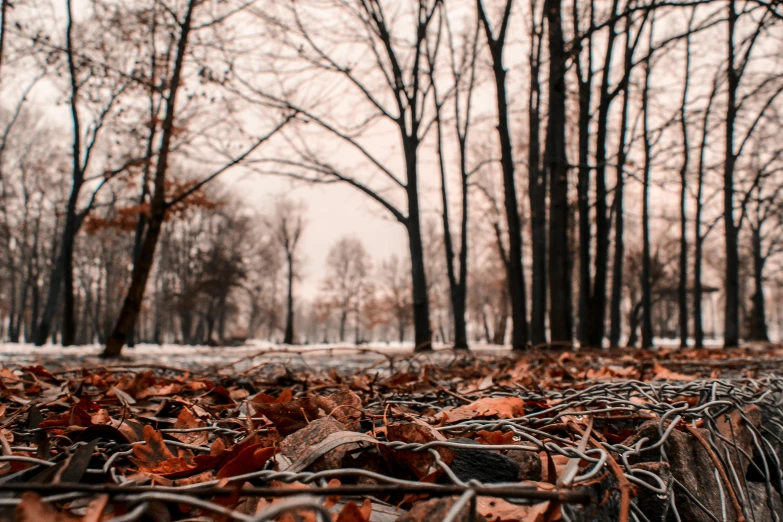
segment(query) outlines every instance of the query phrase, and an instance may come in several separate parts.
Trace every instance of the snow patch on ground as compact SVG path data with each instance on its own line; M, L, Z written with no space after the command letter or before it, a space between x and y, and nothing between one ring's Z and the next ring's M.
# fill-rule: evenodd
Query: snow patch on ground
M232 347L190 346L170 344L157 345L151 344L140 344L124 350L122 363L160 365L184 368L200 368L225 365L234 361L243 360L236 368L246 368L266 360L297 365L314 363L321 367L341 367L347 364L362 364L382 360L388 355L411 354L414 346L410 343L370 343L359 346L338 344L282 345L265 341L253 340L242 346ZM39 347L26 343L0 343L0 365L21 365L58 363L65 366L107 364L98 358L102 350L101 344L66 347L51 344ZM471 351L487 353L507 353L511 347L483 344L471 345ZM679 348L679 341L672 339L656 339L656 347ZM705 343L709 347L717 348L721 346L721 339L714 339ZM435 345L435 352L448 352L449 345Z
M342 366L348 362L361 363L384 359L386 355L410 354L414 346L409 343L371 343L359 346L328 344L294 345L280 345L264 341L251 341L240 347L224 347L140 344L123 350L123 361L132 364L144 364L191 368L218 366L243 359L242 367L261 363L265 358L279 362L290 361L295 364L304 364L317 361L320 366ZM99 345L76 346L66 347L51 344L40 347L25 343L0 343L0 364L27 365L33 364L58 363L69 366L100 362L99 356L103 348ZM510 348L491 345L476 345L473 351L506 353ZM447 346L435 345L436 352L447 350Z

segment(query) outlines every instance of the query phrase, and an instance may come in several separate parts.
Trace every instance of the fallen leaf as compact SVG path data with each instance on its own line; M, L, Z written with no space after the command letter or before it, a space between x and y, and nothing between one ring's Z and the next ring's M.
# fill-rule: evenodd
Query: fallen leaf
M249 446L228 462L217 472L217 478L227 478L246 474L261 470L269 459L277 452L273 447L261 448L259 444L254 446Z
M525 404L524 400L518 397L510 396L505 397L489 397L480 399L472 403L451 409L447 409L440 413L437 417L448 423L456 423L477 418L496 418L507 419L523 417L525 413Z
M206 427L206 423L193 415L189 408L183 407L176 421L172 427L175 429L193 429ZM178 440L184 443L195 445L204 446L208 444L208 432L204 431L181 433L172 433L171 435Z
M483 497L478 497L476 507L478 513L484 517L490 522L546 522L546 514L549 508L549 502L542 502L531 506L514 504L499 498Z
M693 381L696 377L691 375L687 375L672 371L656 363L653 369L654 379L668 380L675 381Z
M57 511L49 504L43 501L40 495L33 492L24 492L21 497L21 501L17 506L15 512L17 522L75 522L77 519Z
M337 517L336 522L369 522L373 509L372 503L369 499L365 499L360 508L355 502L350 501L345 504Z

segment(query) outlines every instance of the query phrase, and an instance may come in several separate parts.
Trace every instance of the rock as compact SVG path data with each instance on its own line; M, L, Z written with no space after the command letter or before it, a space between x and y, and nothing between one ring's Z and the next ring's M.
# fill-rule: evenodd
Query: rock
M520 465L513 459L494 450L467 449L451 448L454 453L454 458L450 466L455 475L462 481L477 480L482 483L494 483L517 482L520 472ZM466 438L455 438L448 441L466 445L481 446L481 444ZM449 482L448 476L444 474L441 478L441 482Z
M636 487L637 495L631 500L639 507L650 522L665 522L669 513L670 503L667 496L660 496L646 488L642 487ZM634 469L643 470L654 474L661 478L664 484L671 484L671 473L669 464L665 462L642 462L634 466ZM651 479L640 474L638 478L646 482L653 483Z
M748 487L749 495L752 507L752 520L756 522L776 522L772 515L772 511L780 516L783 512L783 502L779 493L770 486L771 498L764 483L757 483L749 482ZM746 509L746 514L750 517L750 513Z
M674 428L663 447L669 462L669 470L673 478L689 490L687 495L677 484L671 486L680 520L691 522L712 522L713 520L692 498L698 499L699 503L712 513L720 515L725 505L727 520L735 520L736 514L728 498L725 485L716 479L713 462L702 444L694 436ZM660 440L659 425L657 419L643 423L638 432L624 442L624 446L632 446L639 440L645 437L649 439L643 446L649 446ZM660 462L660 450L653 450L630 456L629 460L632 464ZM705 439L710 439L707 430L699 430ZM666 483L666 476L658 475L663 478ZM720 498L723 491L724 499Z
M528 480L533 481L540 481L542 478L542 461L538 452L532 451L508 450L507 457L515 461L519 468L517 480L522 481Z
M569 520L572 522L617 522L620 502L620 493L618 488L616 479L612 475L608 475L606 478L597 483L590 486L591 494L595 501L584 505L563 503L561 507L562 511L566 513L568 518L563 517L564 520ZM652 518L649 522L654 522Z
M338 421L331 417L323 417L312 422L305 427L287 436L280 444L280 449L282 454L295 462L311 447L321 442L328 436L337 432L346 431L346 427ZM355 443L349 443L337 447L329 451L305 469L314 472L340 468L344 457L350 451L360 447Z
M444 498L433 499L416 503L410 511L398 519L398 522L428 522L432 521L443 520L459 497L448 497ZM454 518L454 522L471 522L469 502L462 511ZM477 514L473 520L476 522L487 522L487 519L482 516Z
M758 406L752 404L745 407L742 411L734 410L729 414L719 416L716 421L719 432L727 440L719 440L717 444L721 455L728 453L732 465L738 474L744 473L748 465L746 458L740 455L753 455L758 453L751 428L758 432L762 419L762 412ZM728 474L732 472L727 469Z

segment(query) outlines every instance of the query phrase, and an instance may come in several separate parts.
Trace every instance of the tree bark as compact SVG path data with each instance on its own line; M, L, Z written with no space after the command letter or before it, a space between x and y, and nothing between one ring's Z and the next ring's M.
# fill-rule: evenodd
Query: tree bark
M1 73L3 63L5 46L7 21L7 16L9 5L10 4L9 0L2 0L0 4L0 71ZM2 76L0 73L0 84L2 84Z
M72 156L72 184L66 208L65 224L62 234L61 250L51 278L47 300L41 320L36 332L34 343L38 346L45 344L49 336L60 293L64 295L62 330L62 345L67 346L73 344L75 332L75 322L73 272L73 251L75 238L78 231L77 203L84 179L81 158L81 126L77 103L79 91L73 45L73 24L71 0L66 0L67 23L66 30L66 50L69 72L71 93L70 106L73 129Z
M550 185L549 285L550 289L550 332L552 341L570 343L573 339L572 314L572 290L570 262L569 233L568 169L566 153L566 83L565 78L568 56L566 52L562 26L561 0L546 0L544 7L548 22L549 59L548 118L546 146L545 153Z
M766 311L763 284L763 273L766 260L762 250L761 223L758 223L757 227L752 230L752 241L754 292L752 298L753 302L751 322L751 331L749 336L750 340L769 342L767 323L766 320Z
M680 123L683 143L682 162L680 170L680 250L678 296L679 318L679 334L681 347L687 347L689 334L688 297L688 219L687 212L688 184L688 174L690 150L688 129L687 112L688 94L690 79L691 45L690 33L686 37L685 66L685 74L680 115ZM689 33L692 25L693 15L689 24Z
M414 337L414 350L418 352L432 350L432 337L426 274L424 259L424 251L421 232L421 221L418 192L417 129L413 129L412 136L404 140L407 179L408 209L408 215L405 224L408 232L409 246L411 258L411 272L413 307Z
M738 232L733 214L734 200L734 173L736 158L734 148L734 129L737 112L737 92L739 84L739 77L735 65L735 49L734 40L735 26L738 18L735 8L735 0L729 0L728 5L728 33L727 80L727 104L725 126L725 154L723 178L723 213L725 252L725 277L724 346L728 348L737 346L739 342L739 267Z
M622 333L622 308L623 268L625 252L624 245L624 228L625 224L624 201L625 174L624 169L627 158L626 146L629 108L629 87L632 64L632 50L630 40L630 21L625 29L626 44L624 60L625 73L622 86L622 106L617 157L616 178L617 178L614 199L615 228L614 237L614 252L612 282L612 291L610 305L610 328L609 343L610 347L619 347Z
M694 279L693 300L694 312L693 316L694 328L694 347L701 348L704 344L703 313L703 292L702 275L703 245L705 238L702 232L702 222L705 164L708 141L708 125L713 102L717 92L718 85L716 77L702 120L702 130L697 173L697 190L695 199L694 228Z
M596 238L595 271L589 311L593 314L590 319L587 339L590 346L603 346L607 295L608 267L610 238L610 225L607 215L607 199L608 195L606 179L607 161L606 143L609 129L609 113L611 104L619 90L610 91L610 77L616 33L616 21L609 24L599 97L595 146L596 162L595 172L596 188L596 207L595 230ZM619 0L614 0L611 12L614 20L619 4ZM593 26L591 6L591 27ZM631 74L628 69L624 74ZM626 59L626 66L630 66ZM588 74L593 75L592 70Z
M645 74L642 94L644 163L643 170L643 194L642 223L643 243L642 266L642 349L652 348L653 344L652 311L652 292L651 269L650 236L649 223L650 219L649 212L649 194L651 167L651 148L649 126L649 97L650 63L650 55L648 54L645 60ZM650 40L652 43L652 26L650 32Z
M596 336L594 331L596 319L594 307L591 267L591 248L592 236L590 218L590 201L589 197L590 185L589 146L591 117L590 112L592 93L593 70L592 65L592 33L586 37L587 43L579 47L587 47L588 53L587 75L584 77L581 56L581 52L574 57L576 67L578 86L578 156L577 187L578 231L579 255L579 291L578 312L579 318L578 335L581 346L591 346ZM578 20L577 3L573 3L573 22L578 32ZM577 35L580 39L583 35Z
M462 240L460 254L460 279L457 278L454 263L455 254L451 231L445 160L444 155L442 122L440 116L440 107L436 107L437 114L436 119L437 144L440 172L442 209L441 214L443 230L447 275L449 286L449 293L452 312L455 340L454 349L468 349L467 326L465 318L466 282L462 275L464 266L467 260L465 253L467 249L466 239L467 211L468 207L467 192L467 176L465 160L465 149L463 137L457 119L460 147L460 155L462 200L461 233Z
M293 296L294 264L293 256L290 252L287 256L288 271L287 282L287 307L286 320L283 343L290 345L294 343L294 300Z
M341 343L345 342L345 333L347 318L347 307L343 306L340 317L339 326L339 340Z
M547 168L542 168L540 159L541 91L540 76L542 41L542 26L537 22L536 1L531 3L530 53L528 57L530 72L528 107L528 192L530 211L532 263L531 290L531 315L530 332L532 345L546 344L547 278L546 254L547 244L546 194L547 188ZM545 12L548 6L544 5Z

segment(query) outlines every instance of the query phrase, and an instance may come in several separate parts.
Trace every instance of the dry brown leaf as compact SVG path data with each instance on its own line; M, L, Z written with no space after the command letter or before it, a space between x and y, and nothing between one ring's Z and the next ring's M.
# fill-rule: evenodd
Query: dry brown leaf
M477 512L483 516L490 522L546 522L546 514L549 508L549 502L543 502L530 506L513 504L502 499L487 497L478 497L477 502Z
M15 520L18 522L75 522L77 519L68 515L58 512L49 504L44 502L38 494L31 492L26 492L22 494L21 501L17 506L15 512Z
M472 403L452 409L447 409L440 413L437 417L441 418L444 423L456 423L477 418L496 418L507 419L523 417L525 413L524 404L524 400L518 397L509 396L507 397L489 397L480 399Z
M183 407L176 421L173 426L174 429L192 429L205 427L206 423L193 415L189 408ZM181 433L173 433L172 436L181 442L194 445L205 446L208 442L208 432L204 431L199 432Z
M683 374L676 372L672 371L664 367L659 364L655 364L653 369L654 379L668 380L677 381L690 381L695 379L697 377L690 375Z
M81 522L100 522L109 500L109 495L103 494L97 497L90 502L87 507L86 512Z

